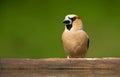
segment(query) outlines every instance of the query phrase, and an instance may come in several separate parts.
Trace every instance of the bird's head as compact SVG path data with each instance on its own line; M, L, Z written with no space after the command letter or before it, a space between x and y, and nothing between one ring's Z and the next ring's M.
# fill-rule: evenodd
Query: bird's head
M65 25L67 30L71 30L73 28L75 30L82 29L82 20L81 22L80 17L74 14L70 14L64 17L66 18L63 20L63 22Z

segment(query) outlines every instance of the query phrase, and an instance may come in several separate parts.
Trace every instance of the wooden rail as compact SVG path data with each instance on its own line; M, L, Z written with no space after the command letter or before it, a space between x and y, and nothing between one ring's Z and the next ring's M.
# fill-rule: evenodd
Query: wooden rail
M23 72L22 74L27 77L37 77L36 75L40 75L38 77L74 77L72 76L77 77L103 77L101 76L108 77L120 77L120 58L86 58L72 59L56 58L40 59L19 59L11 58L5 59L1 58L0 61L0 77L7 77L6 75L10 75L8 77L11 77L16 76L20 74L21 77L21 73L22 72ZM30 75L34 72L34 76ZM11 73L15 73L13 74L11 76ZM22 71L20 73L18 71ZM30 71L29 72L29 73L26 72ZM100 76L95 76L98 75ZM15 71L17 70L17 72ZM38 72L39 70L39 74ZM36 73L37 71L37 74Z
M48 59L0 59L0 68L3 69L39 69L54 70L86 70L99 69L101 70L104 69L102 70L107 69L113 69L120 70L120 59L118 58L88 58L72 59L65 59L55 58L52 58Z

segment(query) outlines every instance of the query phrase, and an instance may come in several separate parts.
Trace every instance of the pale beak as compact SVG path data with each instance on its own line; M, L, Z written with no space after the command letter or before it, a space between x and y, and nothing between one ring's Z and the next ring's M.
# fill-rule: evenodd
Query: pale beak
M67 18L69 17L64 17L66 18L63 20L63 23L67 25L71 25L72 23L71 19Z

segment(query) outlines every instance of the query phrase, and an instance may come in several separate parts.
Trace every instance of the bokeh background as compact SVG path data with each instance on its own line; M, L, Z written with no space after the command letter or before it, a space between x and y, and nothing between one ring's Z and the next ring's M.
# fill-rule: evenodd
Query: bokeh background
M88 53L87 52L87 57L120 57L120 0L0 0L0 57L3 58L56 58L63 58L67 56L64 52L63 47L61 41L61 35L64 29L64 25L62 22L66 14L76 14L80 16L83 21L85 30L88 34L90 38L90 45Z

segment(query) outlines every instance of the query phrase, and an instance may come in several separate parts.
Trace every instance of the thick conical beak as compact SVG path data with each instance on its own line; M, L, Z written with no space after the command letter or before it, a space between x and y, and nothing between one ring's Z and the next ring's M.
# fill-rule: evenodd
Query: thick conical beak
M71 22L68 20L64 20L63 23L66 24Z
M68 17L65 17L65 19L63 21L64 24L68 25L72 24L71 18L70 20Z

